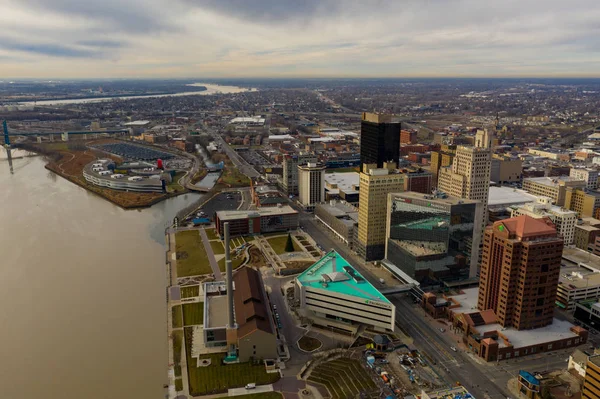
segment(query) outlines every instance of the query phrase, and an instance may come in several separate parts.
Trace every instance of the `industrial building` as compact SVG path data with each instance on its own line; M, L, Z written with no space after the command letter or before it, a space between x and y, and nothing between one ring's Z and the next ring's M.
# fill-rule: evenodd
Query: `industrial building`
M450 197L440 192L430 195L411 192L393 193L388 195L386 233L386 249L385 258L409 276L421 283L428 280L442 280L453 281L469 279L470 269L477 270L478 250L473 257L471 251L479 248L480 239L478 230L481 204L477 201Z
M298 212L289 206L278 206L276 207L269 207L246 211L241 210L223 211L216 212L215 217L216 231L222 238L224 235L224 223L229 222L231 230L231 236L266 233L271 232L284 232L298 228Z
M296 278L295 293L295 298L300 301L301 310L312 320L313 324L345 334L354 335L362 324L380 331L393 330L395 325L395 306L363 277L342 257L336 251L332 250Z

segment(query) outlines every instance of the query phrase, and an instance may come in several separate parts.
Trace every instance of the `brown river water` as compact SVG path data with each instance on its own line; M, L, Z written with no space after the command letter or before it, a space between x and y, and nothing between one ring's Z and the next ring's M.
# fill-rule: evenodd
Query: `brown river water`
M44 161L41 157L15 159L11 175L4 149L0 149L0 321L0 398L123 399L162 399L166 392L162 387L167 381L167 358L164 229L176 212L198 198L196 194L188 194L165 201L145 210L126 211L44 169Z

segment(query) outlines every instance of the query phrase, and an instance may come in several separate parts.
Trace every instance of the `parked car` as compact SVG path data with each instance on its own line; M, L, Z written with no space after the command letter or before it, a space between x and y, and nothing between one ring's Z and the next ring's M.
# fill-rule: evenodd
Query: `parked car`
M443 333L443 332L447 331L443 328L439 328L439 331Z
M457 352L457 351L456 347L452 346L451 345L450 349L455 352Z
M254 389L256 388L256 384L254 383L248 383L250 384L246 384L245 389Z

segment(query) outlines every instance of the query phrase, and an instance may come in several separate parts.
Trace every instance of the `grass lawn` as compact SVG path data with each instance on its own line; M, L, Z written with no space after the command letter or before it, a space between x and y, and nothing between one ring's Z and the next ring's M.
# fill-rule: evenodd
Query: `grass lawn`
M315 338L310 337L306 336L303 336L298 342L298 344L299 348L305 351L310 352L315 350L321 347L322 345L321 341Z
M240 267L243 262L245 261L245 257L235 258L233 258L233 253L232 255L232 267L234 270ZM225 257L218 262L219 268L223 273L225 270Z
M231 186L239 186L237 187L246 186L250 186L250 179L245 175L238 170L235 166L231 164L227 164L221 178L222 182Z
M183 383L181 378L177 378L175 381L175 388L177 392L179 392L183 390Z
M210 241L210 244L215 255L224 254L225 254L225 252L224 245L220 242L222 241Z
M179 328L183 326L182 321L182 314L181 305L177 305L173 307L172 308L172 327L175 328Z
M193 286L186 286L181 288L181 298L186 298L195 297L199 296L199 286L195 285L191 285Z
M255 240L255 236L249 235L247 236L243 236L244 241L249 242L253 241Z
M181 186L178 182L185 174L185 172L177 172L173 177L171 183L167 185L167 192L172 193L180 192L185 191L185 187Z
M216 232L216 229L212 228L210 229L205 229L206 234L210 241L211 240L220 239Z
M203 320L204 302L198 302L196 303L191 303L183 304L183 320L185 326L195 325L199 325L203 324Z
M206 367L195 367L196 360L191 358L191 351L192 329L186 327L185 334L187 352L188 377L190 388L190 394L194 396L227 392L228 388L242 387L249 383L256 383L257 385L270 384L276 382L280 377L278 373L270 374L265 372L264 364L254 365L247 363L242 363L227 365L222 365L223 354L208 354L201 358L211 358L211 365ZM255 398L271 398L265 394L260 394ZM273 396L272 398L280 398L282 396ZM248 398L252 396L243 396L243 398Z
M198 231L192 230L190 231L183 231L175 234L177 261L177 277L182 277L206 274L210 274L212 270L208 261L207 255L200 237Z
M281 254L286 253L285 250L286 245L287 241L287 235L279 237L271 238L267 240L273 249L276 254ZM294 251L298 251L299 249L297 245L293 241L294 247Z
M177 330L172 332L173 344L173 352L174 364L178 366L180 364L181 360L181 353L183 338L183 331L181 330Z
M181 377L181 372L182 372L181 368L181 364L180 366L179 364L174 366L174 371L175 377Z

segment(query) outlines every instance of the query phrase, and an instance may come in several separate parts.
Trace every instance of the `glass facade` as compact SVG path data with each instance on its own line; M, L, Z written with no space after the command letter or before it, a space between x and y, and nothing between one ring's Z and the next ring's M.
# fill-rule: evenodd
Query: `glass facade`
M468 277L470 257L470 248L468 244L472 239L477 205L476 202L430 196L424 196L420 198L410 193L404 196L400 194L392 196L390 206L387 259L415 279L422 281L427 278L435 279L456 280Z

